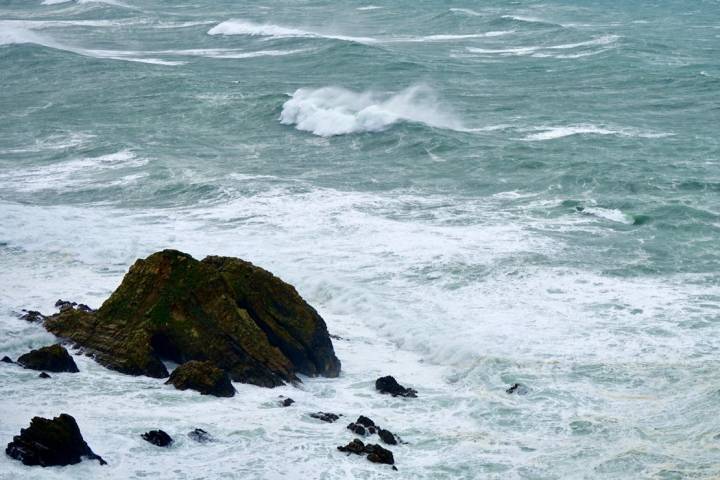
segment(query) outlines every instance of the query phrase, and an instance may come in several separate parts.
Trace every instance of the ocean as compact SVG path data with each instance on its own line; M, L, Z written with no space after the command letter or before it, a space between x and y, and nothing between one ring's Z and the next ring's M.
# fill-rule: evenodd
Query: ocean
M402 478L425 479L711 479L720 477L720 90L720 4L717 0L624 2L609 0L308 1L4 0L0 6L0 354L13 357L56 340L40 326L17 318L23 308L51 313L58 297L98 307L117 286L133 261L163 248L177 248L200 258L210 254L240 256L291 282L326 321L344 369L339 379L306 378L301 385L267 389L236 383L237 397L220 399L176 390L157 379L121 375L76 352L80 373L39 380L36 372L0 363L0 443L8 442L36 416L74 415L89 445L109 462L50 468L28 467L0 454L0 479L151 478L163 479ZM336 451L352 438L344 424L363 413L408 442L393 448L398 472ZM385 397L374 392L374 379L390 374L419 392L416 399ZM171 449L160 449L141 440L140 433L160 427L177 440ZM314 411L342 413L341 421L328 425L307 416ZM185 435L198 426L217 439L201 446ZM513 382L528 386L526 396L505 393ZM279 394L295 398L293 407L278 407Z

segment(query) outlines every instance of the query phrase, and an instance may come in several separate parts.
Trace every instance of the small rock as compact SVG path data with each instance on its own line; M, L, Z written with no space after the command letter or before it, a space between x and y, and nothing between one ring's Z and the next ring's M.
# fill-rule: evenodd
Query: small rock
M212 395L220 397L231 397L235 395L235 390L227 373L211 362L207 361L189 361L176 368L171 374L166 384L171 384L180 390L192 389L197 391L204 395Z
M506 393L509 394L513 394L524 395L528 393L529 391L528 387L522 384L516 383L507 389L506 388Z
M312 413L311 412L310 417L314 418L319 419L325 422L332 423L338 420L341 415L333 414L335 413L319 412L315 412L317 413Z
M31 322L43 322L46 318L44 315L37 311L30 310L26 310L22 309L23 313L20 317L20 319Z
M381 440L385 443L391 445L397 445L398 442L396 436L391 432L385 429L381 429L377 432Z
M394 465L394 459L393 454L390 450L386 449L379 445L375 444L369 444L365 446L365 452L368 453L367 459L372 462L375 463Z
M15 363L12 359L7 356L3 356L0 362L7 363L11 363L9 364Z
M40 378L47 379L52 378L49 374L45 372L41 372L38 376L38 378Z
M82 304L78 304L76 308L81 311L88 312L93 312L96 311L87 305L83 304Z
M26 368L37 370L44 370L52 372L66 372L75 373L79 371L72 357L65 348L58 344L37 349L18 357L17 363Z
M7 445L6 454L12 458L20 461L26 465L33 466L38 465L43 467L60 465L61 466L79 463L83 457L99 461L101 465L106 465L105 461L93 452L83 438L75 419L70 415L63 413L51 420L40 417L35 417L31 420L29 428L21 429L20 435L13 437L13 441Z
M366 430L364 426L355 423L351 423L346 427L354 433L361 436L365 436L366 434Z
M214 438L206 431L199 428L197 428L187 434L193 440L199 443L206 443L213 442Z
M362 416L359 416L355 423L361 425L365 427L372 427L376 426L376 425L373 420L367 417L360 415Z
M173 443L173 439L165 432L161 430L154 430L141 434L141 437L148 442L160 447L167 447Z
M386 376L377 379L375 385L377 390L384 394L389 394L393 396L399 396L413 398L417 397L417 391L413 389L404 387L398 383L394 377L390 376Z
M339 446L337 447L339 451L357 454L362 455L365 451L365 444L358 439L355 439L345 446Z
M284 407L288 407L295 403L295 401L291 398L286 398L282 400L280 404Z
M60 299L56 301L55 305L61 312L69 309L73 309L77 304L76 302L72 302Z

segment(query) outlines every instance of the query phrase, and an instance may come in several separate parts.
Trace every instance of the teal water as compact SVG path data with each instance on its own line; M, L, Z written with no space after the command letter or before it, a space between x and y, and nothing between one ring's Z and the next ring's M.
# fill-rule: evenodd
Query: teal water
M407 371L421 388L425 372L434 387L426 403L387 411L413 441L401 451L400 475L417 478L717 478L720 447L718 348L720 317L720 3L583 1L449 2L268 2L54 1L6 1L0 4L0 157L0 348L16 355L49 339L14 317L21 307L49 310L59 295L98 305L117 284L131 261L160 248L179 247L197 256L216 253L239 255L290 279L343 337L414 356ZM321 398L351 415L365 401L361 387L378 369L368 348L344 347L346 375L332 395L308 380L309 400ZM41 408L25 396L29 376L3 369L3 409L23 405L2 428L2 439L11 435ZM328 478L386 475L354 458L335 457L318 439L317 453L332 460L314 460L305 467ZM109 440L124 466L109 475L137 475L145 454L118 435ZM277 462L294 441L275 431L257 439ZM280 478L284 474L256 464L234 476ZM202 472L191 461L180 468L191 478L213 478L226 471ZM110 409L116 400L98 394L89 380L83 395ZM518 380L532 388L527 397L508 397L503 389ZM101 435L101 411L85 420ZM28 473L2 459L15 476ZM311 434L290 423L298 438ZM107 373L110 382L129 381ZM437 418L420 422L431 410Z

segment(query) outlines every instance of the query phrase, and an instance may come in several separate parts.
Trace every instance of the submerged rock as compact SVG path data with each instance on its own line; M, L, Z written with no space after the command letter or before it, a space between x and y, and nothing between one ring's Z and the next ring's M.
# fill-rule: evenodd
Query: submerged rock
M295 403L295 401L291 398L288 397L281 400L280 405L284 407L288 407Z
M174 385L176 389L183 390L190 389L195 390L204 395L212 395L220 397L231 397L235 395L235 390L226 372L207 361L190 361L181 365L174 370L166 383Z
M341 415L333 414L335 413L319 412L315 412L317 413L312 413L311 412L310 417L318 419L324 421L324 422L333 423L339 419Z
M398 383L394 377L390 376L386 376L377 379L375 384L377 390L384 394L389 394L393 396L399 396L413 398L417 397L417 391L413 389L404 387Z
M206 431L200 428L196 428L188 433L188 437L195 441L199 443L206 443L213 442L214 438Z
M361 425L354 423L351 423L346 427L354 433L361 436L365 436L367 433L365 427Z
M23 355L18 358L17 363L26 368L36 370L44 370L52 372L66 372L75 373L79 371L72 357L65 348L58 344L37 349Z
M38 376L38 378L47 379L52 378L49 374L45 372L41 372Z
M15 363L12 359L7 356L3 356L0 362L13 364L14 363Z
M334 377L340 373L340 363L336 356L324 321L313 308L304 301L293 287L264 270L237 258L212 256L199 261L184 253L173 250L164 250L136 262L129 270L121 284L97 311L89 312L76 308L65 308L45 321L46 328L56 335L70 339L94 353L98 362L112 369L129 374L163 378L169 376L162 360L169 360L181 364L191 360L208 360L227 372L233 380L268 387L280 385L287 381L298 381L296 373Z
M167 447L173 443L173 439L165 432L161 430L153 430L140 435L146 441L160 447Z
M345 446L339 446L337 447L339 451L360 455L367 454L367 458L370 462L394 465L394 457L392 452L376 444L365 444L358 439L355 439Z
M524 385L519 383L516 383L507 389L506 388L506 393L509 394L525 395L529 392L529 388Z
M20 319L30 322L42 322L47 318L43 314L38 311L30 310L22 310L23 313L20 315Z
M52 420L40 417L34 417L27 429L21 429L20 435L14 437L12 442L7 445L6 454L12 458L21 461L24 465L57 466L61 466L79 463L83 457L100 461L100 465L106 465L105 461L93 452L83 438L76 422L72 416L63 413Z

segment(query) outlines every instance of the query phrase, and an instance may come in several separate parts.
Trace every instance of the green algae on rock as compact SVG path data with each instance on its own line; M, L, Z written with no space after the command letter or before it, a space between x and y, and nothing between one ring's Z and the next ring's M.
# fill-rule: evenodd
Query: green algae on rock
M232 257L208 257L201 262L177 250L163 250L135 262L119 286L97 311L89 312L73 308L62 311L46 319L45 326L50 332L73 341L90 351L99 363L123 373L161 378L169 376L162 360L169 360L180 364L193 360L208 360L228 373L232 380L267 387L282 385L286 381L297 381L297 374L334 377L340 373L340 362L336 356L324 321L314 309L303 300L293 287L266 271L247 262Z
M197 391L204 395L212 395L220 397L231 397L235 395L235 390L227 373L210 362L192 360L181 365L172 372L166 384L171 384L180 390L192 389Z

